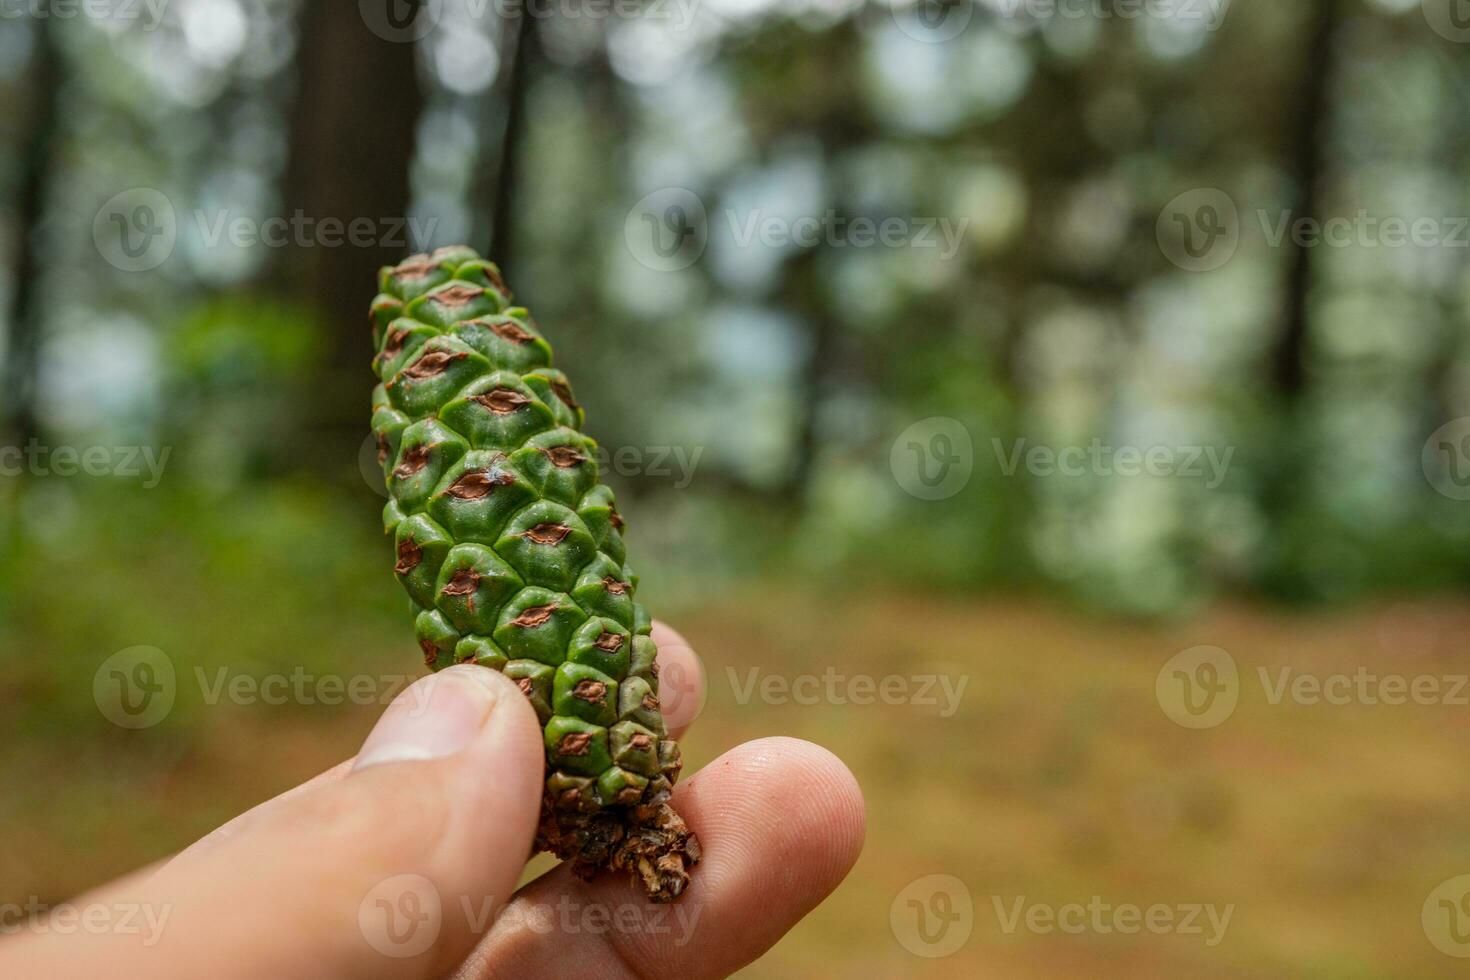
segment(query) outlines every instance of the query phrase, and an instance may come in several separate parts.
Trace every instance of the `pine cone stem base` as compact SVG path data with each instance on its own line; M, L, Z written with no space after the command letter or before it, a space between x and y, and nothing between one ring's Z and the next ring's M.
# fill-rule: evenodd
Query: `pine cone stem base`
M571 864L572 871L582 880L590 880L606 869L631 873L649 898L654 903L668 903L677 900L689 882L689 869L699 861L702 853L697 839L682 819L667 803L605 809L590 813L559 810L549 798L543 804L536 842L537 850L549 851Z

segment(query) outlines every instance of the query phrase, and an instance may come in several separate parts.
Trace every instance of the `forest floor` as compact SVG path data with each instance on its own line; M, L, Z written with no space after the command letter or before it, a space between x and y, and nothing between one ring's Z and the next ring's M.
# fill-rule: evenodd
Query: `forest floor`
M897 593L839 596L759 588L666 611L701 654L709 679L709 699L684 745L689 772L743 740L776 733L825 743L855 770L867 798L870 828L864 857L835 896L745 975L753 977L1317 977L1338 979L1459 976L1462 962L1436 950L1420 916L1433 889L1470 869L1470 713L1461 638L1470 634L1470 604L1445 599L1310 614L1223 604L1186 622L1143 624L1105 620L1037 600L976 600ZM372 567L362 580L313 579L313 525L264 522L233 543L143 569L120 548L53 549L53 560L16 588L48 595L0 625L0 900L59 901L118 873L165 856L250 805L352 754L380 710L374 705L276 704L212 697L221 677L344 674L394 678L416 671L399 600ZM109 653L143 641L167 650L180 667L177 706L159 726L126 732L101 719L90 695L93 672ZM1238 668L1235 711L1216 726L1194 731L1169 720L1155 683L1172 656L1203 644L1225 650ZM139 609L133 583L141 573L167 579L167 608ZM250 552L290 541L292 548L273 566ZM85 595L54 588L85 566ZM952 875L945 898L921 878ZM300 588L270 590L284 567Z

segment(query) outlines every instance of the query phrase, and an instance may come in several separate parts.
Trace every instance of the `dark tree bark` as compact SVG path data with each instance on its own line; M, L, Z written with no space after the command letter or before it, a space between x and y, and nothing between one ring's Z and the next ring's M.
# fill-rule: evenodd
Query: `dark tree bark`
M803 372L800 386L803 396L801 411L793 438L793 458L781 496L799 509L804 503L816 466L816 456L819 450L821 413L833 392L840 334L840 325L825 299L819 273L817 248L808 248L790 264L784 291L786 304L807 321L810 353Z
M505 89L505 122L502 133L492 209L490 253L508 281L514 282L515 247L515 223L521 164L524 157L523 143L527 129L530 91L541 57L540 42L533 19L524 12L517 16L511 44L511 63Z
M1466 323L1457 291L1451 288L1439 290L1436 299L1440 314L1440 335L1426 380L1430 397L1426 405L1425 432L1432 432L1447 421L1470 414L1470 392L1454 386L1455 367L1462 351ZM1440 50L1436 52L1444 72L1454 80L1456 96L1442 112L1438 143L1434 158L1446 160L1451 173L1463 173L1470 160L1470 132L1459 122L1470 109L1470 68L1461 61L1451 59ZM1461 255L1458 263L1462 275L1467 260Z
M15 290L10 311L6 361L3 428L16 444L23 446L41 434L36 405L38 392L36 380L43 316L39 301L41 270L38 236L44 219L50 179L55 172L58 119L58 92L63 78L50 20L41 18L36 21L36 42L31 85L35 95L30 137L24 151L22 180L19 190L17 257L15 268Z
M319 419L325 426L361 428L365 373L372 353L366 313L378 267L400 261L416 245L403 221L407 217L411 194L409 177L423 97L418 81L415 43L385 40L366 26L355 3L312 1L302 5L297 93L292 122L292 147L283 190L285 218L303 217L312 229L333 218L347 226L356 218L372 222L372 245L355 245L347 238L328 246L318 236L294 242L283 258L282 277L286 289L304 299L317 313L327 335L329 382L319 397Z
M1328 140L1332 81L1335 75L1333 40L1338 13L1336 0L1315 0L1306 16L1306 44L1298 89L1298 108L1293 128L1294 138L1292 168L1298 192L1297 218L1320 219L1324 151ZM1272 377L1277 395L1287 403L1297 402L1306 388L1314 265L1313 249L1298 246L1292 256L1285 294L1286 321L1273 354Z
M1292 545L1304 519L1319 503L1306 498L1300 490L1304 463L1314 443L1305 436L1303 400L1308 393L1313 294L1316 276L1315 249L1298 245L1290 257L1284 295L1284 320L1266 368L1275 409L1272 432L1263 456L1259 504L1273 531L1260 583L1267 591L1281 595L1310 595L1317 587L1304 572ZM1338 8L1336 0L1313 0L1303 16L1304 46L1301 54L1294 115L1288 116L1288 151L1297 193L1295 219L1320 219L1335 65L1333 44Z

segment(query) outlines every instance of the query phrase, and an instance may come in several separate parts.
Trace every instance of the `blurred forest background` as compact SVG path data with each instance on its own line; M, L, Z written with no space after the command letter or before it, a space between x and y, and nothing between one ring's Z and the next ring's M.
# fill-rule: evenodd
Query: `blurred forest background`
M710 702L689 751L696 766L735 740L777 729L828 742L857 770L873 805L874 836L854 882L752 975L964 975L999 962L999 976L1451 976L1418 926L1421 896L1457 870L1466 837L1463 709L1322 713L1246 703L1229 730L1182 738L1153 702L1153 672L1177 650L1212 642L1253 664L1451 664L1470 611L1455 598L1470 575L1470 504L1456 498L1470 443L1430 436L1470 410L1470 180L1470 26L1452 0L1002 0L914 5L856 0L685 0L428 3L267 0L108 0L106 17L0 0L0 352L4 445L168 449L161 480L24 473L0 484L0 837L0 894L59 898L175 848L236 810L352 752L376 708L207 704L192 686L156 731L123 733L97 714L91 677L107 654L142 643L193 669L404 672L416 655L379 526L367 426L373 271L416 251L464 241L490 253L553 342L600 442L635 461L613 473L649 604L687 630L711 672ZM1242 903L1230 939L1217 951L1181 938L1000 935L986 895L993 890ZM962 712L741 704L726 669L821 670L832 662L976 676ZM987 925L952 959L912 957L888 931L888 904L912 878L941 870L964 878ZM1446 239L1426 248L1272 240L1281 220L1363 215L1431 220ZM1163 450L1174 470L1136 476L1006 466L1018 448L1088 445ZM218 231L299 214L309 229L280 248ZM957 724L974 740L975 759L906 761ZM814 217L840 230L811 246L747 233ZM910 235L897 246L855 245L853 222L899 219ZM908 469L949 461L970 475L940 494ZM325 220L370 222L371 243L331 244ZM1182 216L1213 248L1180 252L1168 229ZM1181 472L1200 450L1228 462L1217 479Z

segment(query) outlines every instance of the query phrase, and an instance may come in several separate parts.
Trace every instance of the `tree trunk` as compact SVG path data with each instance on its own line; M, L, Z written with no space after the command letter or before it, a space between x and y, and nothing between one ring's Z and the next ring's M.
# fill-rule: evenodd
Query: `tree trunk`
M313 0L302 7L296 105L293 117L291 153L283 189L284 216L306 228L305 235L294 232L280 273L286 289L302 299L317 314L330 351L318 407L318 420L325 428L362 428L367 366L372 354L366 311L378 267L397 263L422 242L414 241L406 222L411 195L409 176L423 100L417 76L416 43L385 40L367 27L356 4ZM371 225L370 244L355 244L346 234L328 244L322 232L337 221L349 230L354 219Z
M1337 15L1336 0L1315 0L1306 18L1307 41L1298 91L1299 106L1294 126L1293 173L1298 190L1297 217L1320 220L1323 152L1329 133L1328 120L1334 71L1333 39ZM1292 257L1285 296L1286 322L1273 354L1272 375L1276 393L1287 405L1296 403L1306 388L1307 375L1306 361L1310 327L1313 278L1313 249L1298 246Z
M35 93L31 132L23 157L23 173L19 194L15 288L9 318L9 335L6 347L5 393L0 402L4 410L3 429L20 447L39 437L37 374L43 316L39 301L41 270L38 236L45 214L49 182L55 170L58 104L61 71L50 20L43 18L36 21L36 44L31 86Z
M530 91L540 56L540 42L533 19L523 11L517 18L510 48L512 59L505 94L505 123L502 134L499 159L495 182L490 253L508 281L514 283L516 199L524 150L522 144L526 133Z
M1261 586L1276 594L1309 594L1315 587L1306 576L1290 543L1294 540L1302 515L1312 513L1322 502L1305 498L1300 489L1305 452L1312 443L1306 432L1307 418L1302 404L1310 383L1308 364L1315 270L1314 249L1298 245L1290 258L1284 297L1284 320L1267 368L1275 415L1267 452L1262 459L1260 506L1273 532ZM1330 136L1329 120L1334 72L1333 40L1338 10L1336 0L1313 0L1304 21L1305 40L1298 83L1296 109L1288 136L1292 169L1297 191L1295 219L1321 219L1325 145Z
M809 248L791 262L784 292L787 305L807 321L811 350L801 380L802 405L793 440L793 458L781 496L798 511L804 506L816 465L816 457L820 447L819 430L822 410L832 394L840 327L824 298L818 268L818 248Z

